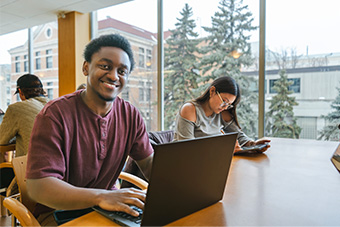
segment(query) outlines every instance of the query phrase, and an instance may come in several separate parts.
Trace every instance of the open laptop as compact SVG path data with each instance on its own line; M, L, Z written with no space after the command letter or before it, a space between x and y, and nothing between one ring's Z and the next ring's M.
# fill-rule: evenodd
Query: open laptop
M161 226L167 224L220 201L223 196L233 154L235 144L238 133L231 133L223 135L212 136L157 145L155 147L154 160L143 213L138 221L132 221L131 216L121 212L106 211L98 207L94 207L95 210L119 224L129 226Z

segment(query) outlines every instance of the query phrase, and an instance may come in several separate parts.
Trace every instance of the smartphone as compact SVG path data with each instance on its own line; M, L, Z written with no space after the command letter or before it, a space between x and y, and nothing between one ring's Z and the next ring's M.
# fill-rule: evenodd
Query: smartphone
M262 151L261 150L266 147L270 145L267 143L263 144L259 144L251 146L246 146L242 147L242 150L240 151L235 152L234 154L247 154L258 153L262 153Z

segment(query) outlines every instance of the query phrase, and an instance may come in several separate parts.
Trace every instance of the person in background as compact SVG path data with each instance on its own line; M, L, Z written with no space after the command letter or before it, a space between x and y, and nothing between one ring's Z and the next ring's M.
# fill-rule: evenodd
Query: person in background
M214 80L205 92L199 97L194 100L185 103L181 108L176 118L174 141L197 138L199 137L217 135L222 133L235 132L239 133L235 149L235 152L240 151L242 146L250 146L258 144L268 143L271 141L267 139L262 139L255 141L250 138L242 131L237 118L236 110L241 97L240 92L240 88L234 79L228 76L224 76ZM269 145L260 151L265 152L269 147Z
M38 203L34 213L41 225L56 225L59 220L54 218L55 211L60 214L60 210L77 210L98 206L104 209L114 211L121 211L137 217L138 213L128 205L133 205L143 209L146 193L138 189L130 188L115 190L115 183L125 163L128 156L135 160L144 174L148 179L150 173L153 156L153 152L142 116L135 107L118 96L126 86L127 79L134 66L133 52L127 39L117 34L109 34L93 39L86 47L84 53L83 73L87 78L87 84L86 88L58 98L47 104L37 117L32 133L27 163L27 187L30 197Z
M36 75L30 74L26 74L18 78L17 83L17 89L15 94L19 94L20 98L23 101L9 105L4 116L0 126L0 145L8 144L15 140L16 144L16 150L15 157L21 156L27 154L30 138L31 133L36 115L37 115L48 101L48 98L44 96L45 93L43 89L43 86L40 80Z

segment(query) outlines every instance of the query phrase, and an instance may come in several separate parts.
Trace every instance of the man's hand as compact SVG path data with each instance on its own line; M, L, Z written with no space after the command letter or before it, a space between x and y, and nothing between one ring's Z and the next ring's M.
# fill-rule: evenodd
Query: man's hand
M132 209L129 205L133 205L142 209L144 208L144 204L146 195L146 192L138 189L132 188L127 188L123 189L103 192L102 192L100 196L100 201L98 205L102 208L106 210L117 211L121 211L129 214L133 216L138 216L139 214L138 212Z

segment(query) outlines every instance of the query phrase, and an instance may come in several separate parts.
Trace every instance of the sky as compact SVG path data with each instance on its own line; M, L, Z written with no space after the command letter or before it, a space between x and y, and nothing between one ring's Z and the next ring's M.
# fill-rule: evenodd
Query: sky
M339 26L340 18L340 0L267 0L266 31L267 31L266 44L271 50L280 52L281 50L289 48L295 48L299 54L306 54L308 48L308 54L325 54L340 52L340 44L339 46L340 34ZM104 9L98 11L98 20L104 19L108 16L120 20L151 32L157 32L157 0L136 0ZM182 17L179 12L183 9L185 3L189 4L193 11L193 15L192 19L195 19L197 26L211 26L211 17L218 9L219 0L164 0L163 10L164 14L164 30L175 28L176 18ZM14 47L24 44L27 39L27 30L14 33L8 35L0 36L0 64L6 64L10 63L10 58L7 50ZM254 17L254 26L259 24L259 0L242 0L248 6ZM258 30L253 33L250 41L254 42L259 40ZM197 28L197 32L203 36L204 32L202 28Z

